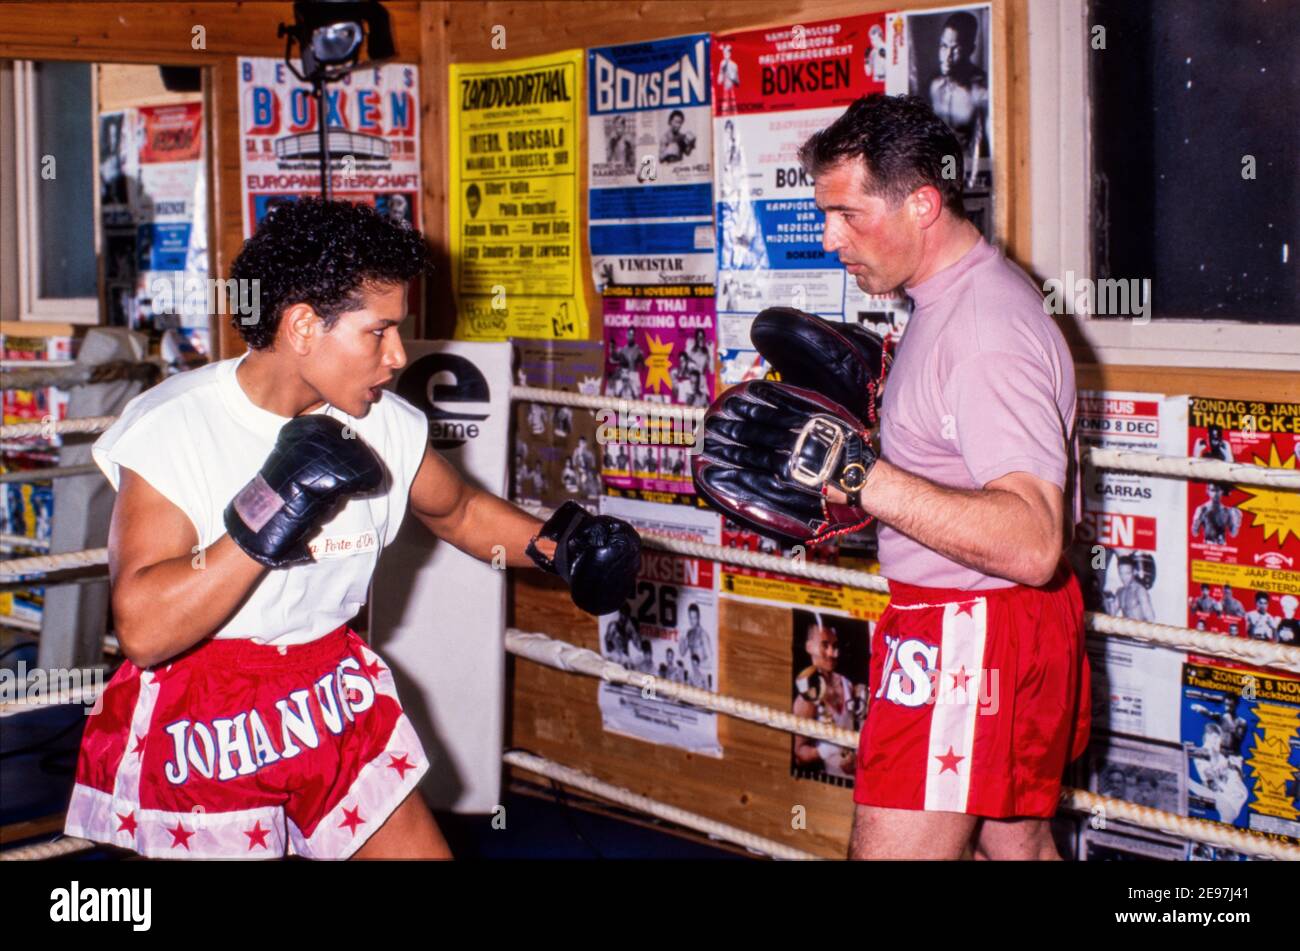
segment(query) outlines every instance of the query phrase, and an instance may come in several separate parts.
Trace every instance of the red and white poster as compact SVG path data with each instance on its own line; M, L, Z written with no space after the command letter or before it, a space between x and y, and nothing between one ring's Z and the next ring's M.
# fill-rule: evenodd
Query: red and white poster
M326 88L326 122L333 198L376 206L379 211L418 227L420 222L419 101L418 67L406 64L390 64L356 71ZM280 202L321 194L318 106L310 85L299 81L281 59L241 57L238 62L239 80L240 144L244 236L249 237L269 208Z
M1300 492L1224 482L1192 482L1188 484L1187 516L1189 527L1187 603L1189 627L1276 643L1299 644L1300 635ZM1192 397L1189 402L1188 454L1195 457L1295 470L1300 463L1300 405Z

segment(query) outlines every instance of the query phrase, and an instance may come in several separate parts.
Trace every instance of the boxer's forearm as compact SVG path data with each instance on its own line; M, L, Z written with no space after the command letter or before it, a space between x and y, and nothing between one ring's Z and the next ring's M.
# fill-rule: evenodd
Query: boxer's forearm
M208 637L224 625L268 569L244 553L227 534L197 555L184 555L126 573L115 573L112 582L112 603L117 634L126 656L141 668L159 665Z
M943 556L978 571L1032 586L1047 583L1055 569L1062 551L1062 528L1016 493L997 489L966 490L943 487L881 460L874 465L861 496L864 509L879 520Z
M542 527L542 522L505 500L479 489L467 487L456 518L441 520L437 528L431 527L439 537L475 558L501 566L500 558L504 554L504 567L531 567L535 564L525 553L528 544ZM550 557L554 551L555 542L543 540L538 543L539 550Z

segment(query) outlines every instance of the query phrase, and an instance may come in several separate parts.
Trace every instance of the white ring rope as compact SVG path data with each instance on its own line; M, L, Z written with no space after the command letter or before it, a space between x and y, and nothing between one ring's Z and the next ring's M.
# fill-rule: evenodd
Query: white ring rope
M8 849L0 851L0 861L33 861L46 860L95 848L97 844L91 841L74 837L64 837L52 841Z
M818 856L754 834L730 825L661 802L600 780L587 774L547 759L520 751L507 751L502 758L508 764L557 781L613 802L743 847L751 851L784 860L818 860Z
M1175 477L1208 482L1222 482L1293 490L1300 490L1300 470L1276 468L1240 463L1229 463L1214 459L1168 456L1124 450L1090 447L1087 451L1087 458L1095 468Z
M18 580L27 575L46 573L66 569L108 565L108 548L96 548L56 554L29 556L0 561L0 581Z
M113 416L98 416L94 417L75 417L62 420L36 421L2 425L0 429L0 441L30 437L44 437L80 433L100 433L108 429L119 417Z

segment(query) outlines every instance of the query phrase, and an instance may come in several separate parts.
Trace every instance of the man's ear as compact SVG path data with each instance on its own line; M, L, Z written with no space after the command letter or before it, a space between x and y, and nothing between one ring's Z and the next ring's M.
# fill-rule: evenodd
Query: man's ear
M909 210L918 227L928 230L939 218L943 209L943 201L940 192L932 185L927 184L921 186L911 193L908 198Z

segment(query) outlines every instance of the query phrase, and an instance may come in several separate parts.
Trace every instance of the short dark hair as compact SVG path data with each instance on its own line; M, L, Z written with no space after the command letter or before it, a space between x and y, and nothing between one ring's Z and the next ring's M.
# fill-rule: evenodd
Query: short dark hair
M959 11L954 13L945 21L943 29L953 29L957 35L959 45L969 54L974 47L978 33L979 20L972 14L965 11Z
M871 94L855 101L832 124L810 136L799 150L799 160L812 176L843 161L863 160L871 180L871 194L886 198L896 206L918 188L929 184L941 193L943 206L959 218L966 218L962 201L964 172L963 151L954 133L921 97Z
M679 109L675 109L671 111L668 118L670 123L674 117L680 117L684 123L685 117L684 112Z
M341 314L364 306L363 290L377 285L404 284L430 268L431 255L421 233L365 204L305 198L281 204L268 213L232 263L231 277L238 281L258 281L259 319L246 323L246 315L232 314L232 322L250 349L265 349L273 345L285 307L306 302L323 318L326 329L332 329Z

